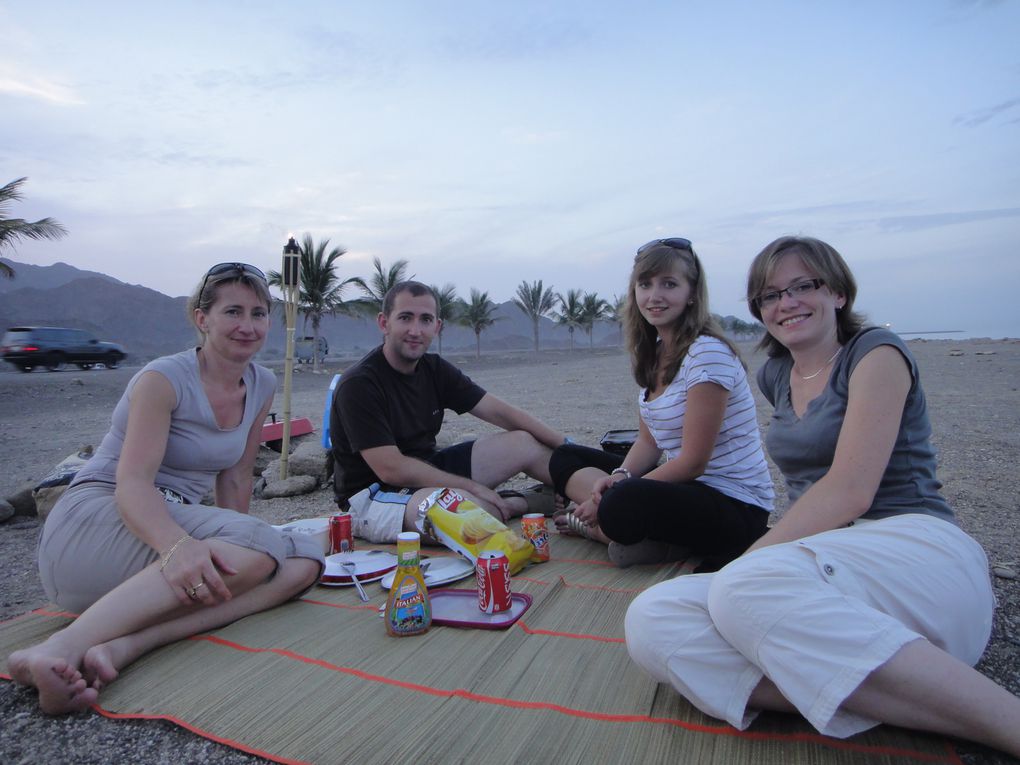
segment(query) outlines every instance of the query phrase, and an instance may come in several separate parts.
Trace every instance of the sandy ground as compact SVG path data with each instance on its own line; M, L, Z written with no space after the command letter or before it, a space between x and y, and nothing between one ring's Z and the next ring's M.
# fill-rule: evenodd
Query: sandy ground
M1020 566L1020 477L1020 341L914 341L909 344L918 359L940 457L939 477L964 529L984 544L991 566L1016 571ZM606 430L636 427L636 387L630 378L628 361L622 351L577 349L574 353L560 352L497 354L482 357L450 357L487 390L536 414L580 442L595 445ZM98 444L107 427L110 411L135 369L67 371L57 373L0 371L0 442L3 462L0 471L0 498L44 476L52 466L83 444ZM112 722L93 714L53 720L38 714L30 691L0 682L0 761L7 763L77 762L210 762L223 764L265 762L162 723ZM18 517L0 526L0 620L45 604L35 569L34 548L40 528L37 519ZM1020 580L992 576L999 603L991 642L979 668L1011 691L1020 695ZM330 509L330 491L324 490L298 498L254 502L252 512L273 522L326 514ZM292 413L320 422L329 375L295 374ZM449 443L489 429L469 416L448 416L441 442ZM973 745L963 744L958 748L965 763L993 764L1017 761ZM752 373L765 358L744 348ZM759 396L760 422L767 423L770 409ZM327 363L328 372L341 371L345 364Z

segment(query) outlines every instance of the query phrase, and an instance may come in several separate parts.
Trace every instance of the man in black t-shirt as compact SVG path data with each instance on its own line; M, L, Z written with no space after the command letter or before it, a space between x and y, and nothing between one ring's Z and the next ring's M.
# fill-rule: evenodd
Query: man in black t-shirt
M352 512L354 533L373 542L391 542L401 530L413 530L419 502L438 487L456 488L504 522L527 511L525 498L501 496L492 488L521 471L544 483L551 483L548 467L551 450L565 441L564 436L532 416L486 392L453 365L426 350L441 326L434 292L421 282L399 282L386 294L377 322L383 334L383 343L345 372L335 392L330 418L330 431L336 470L335 482L338 505ZM446 409L469 413L504 430L437 451L435 444Z

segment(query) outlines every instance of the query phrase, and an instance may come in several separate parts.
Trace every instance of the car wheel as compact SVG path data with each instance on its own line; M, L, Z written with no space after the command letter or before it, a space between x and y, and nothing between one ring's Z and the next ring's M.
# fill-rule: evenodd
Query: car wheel
M119 366L121 359L118 355L114 354L110 354L104 362L107 369L115 369Z
M80 369L85 370L90 370L94 367L94 363L82 363L80 362L76 364Z
M46 365L48 370L52 372L59 371L65 367L65 361L63 356L58 354L51 358Z

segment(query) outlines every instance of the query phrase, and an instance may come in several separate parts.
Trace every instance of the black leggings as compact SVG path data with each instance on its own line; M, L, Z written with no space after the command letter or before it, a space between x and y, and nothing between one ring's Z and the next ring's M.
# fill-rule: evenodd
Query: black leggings
M649 539L690 548L695 554L705 556L710 568L717 568L735 558L767 531L768 511L758 506L735 499L699 481L677 483L640 478L620 480L604 494L598 510L598 522L601 529L610 539L626 545ZM571 476L582 467L593 467L608 472L622 464L623 457L588 447L569 444L556 448L549 463L556 491L565 495L565 486Z

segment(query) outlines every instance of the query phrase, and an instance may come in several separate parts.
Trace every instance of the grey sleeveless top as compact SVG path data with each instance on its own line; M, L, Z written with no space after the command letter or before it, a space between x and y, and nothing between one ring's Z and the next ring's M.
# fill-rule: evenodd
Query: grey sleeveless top
M179 492L187 501L197 504L213 488L218 473L236 464L243 454L249 433L263 407L274 396L276 385L275 375L265 367L249 364L243 375L246 392L243 417L239 426L224 429L219 427L200 380L196 348L152 361L132 378L113 412L110 429L94 455L79 471L72 485L88 481L100 481L115 483L117 467L125 436L132 390L142 374L153 371L163 375L171 384L176 396L164 458L155 478L155 485Z
M891 345L902 354L909 367L911 382L893 451L871 506L862 517L874 519L908 513L929 514L954 523L954 513L939 493L942 484L935 478L936 456L930 441L931 429L916 362L901 338L886 329L873 327L862 330L849 340L836 362L823 392L810 402L803 416L799 419L792 408L789 381L793 361L789 355L769 359L758 372L758 385L775 409L766 433L765 442L769 454L784 475L791 504L830 469L847 406L850 376L861 359L870 351L882 345Z

